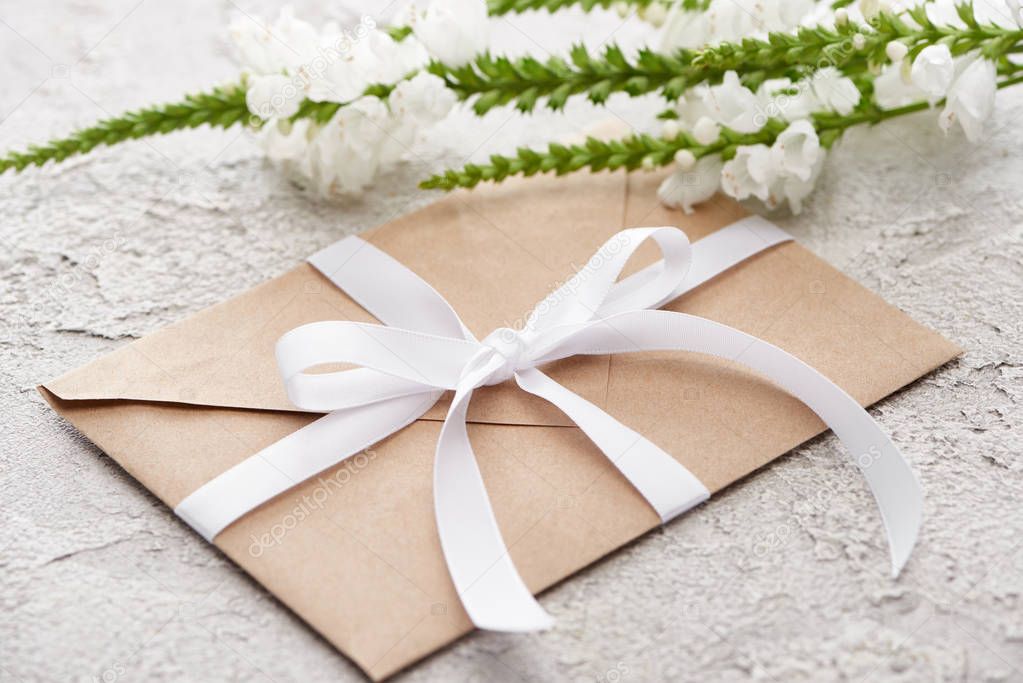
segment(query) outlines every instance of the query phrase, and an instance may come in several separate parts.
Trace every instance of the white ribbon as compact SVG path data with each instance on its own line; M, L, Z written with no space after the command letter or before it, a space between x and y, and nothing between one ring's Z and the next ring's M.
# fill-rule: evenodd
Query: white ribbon
M501 328L478 341L439 293L396 260L359 238L349 237L316 254L309 261L385 325L341 321L314 322L286 333L277 344L277 360L291 400L301 410L330 413L218 476L185 499L175 511L208 540L250 510L410 424L425 413L448 389L455 392L437 442L434 473L434 502L438 534L453 583L471 620L479 628L506 631L532 631L550 626L552 621L520 578L500 533L466 430L467 409L475 388L514 379L519 387L556 405L586 434L666 522L710 497L707 488L673 457L596 406L558 384L537 368L547 363L572 356L670 350L695 352L732 360L763 375L808 405L837 435L860 466L878 504L890 544L893 576L898 574L915 544L923 501L914 473L890 440L855 400L816 370L781 349L744 332L699 317L655 309L759 251L791 237L765 220L750 216L693 244L676 228L625 229L607 242L581 271L537 306L522 329ZM661 249L662 259L632 276L617 281L629 257L648 239ZM360 369L314 374L306 371L334 362L360 365Z

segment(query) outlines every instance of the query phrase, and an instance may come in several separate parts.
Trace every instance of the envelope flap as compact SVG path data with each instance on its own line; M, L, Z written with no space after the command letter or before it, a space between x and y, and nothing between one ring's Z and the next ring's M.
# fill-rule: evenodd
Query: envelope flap
M331 319L373 320L369 315L332 286L317 270L303 263L283 275L149 335L43 385L64 400L123 399L271 410L293 410L275 366L273 351L276 339L289 329L312 320Z
M620 173L584 177L531 180L528 193L516 182L481 192L455 194L367 233L363 236L414 270L445 296L469 327L481 337L498 326L515 326L543 297L581 266L606 238L621 228L625 202L625 175ZM64 400L123 399L266 410L292 410L277 371L273 350L277 339L292 327L319 320L375 320L307 263L284 274L44 384L47 389ZM471 420L496 423L561 425L569 422L554 408L509 386L485 388L473 403ZM608 362L606 358L568 359L550 370L562 383L600 405L607 388ZM443 418L445 406L439 404L426 418Z

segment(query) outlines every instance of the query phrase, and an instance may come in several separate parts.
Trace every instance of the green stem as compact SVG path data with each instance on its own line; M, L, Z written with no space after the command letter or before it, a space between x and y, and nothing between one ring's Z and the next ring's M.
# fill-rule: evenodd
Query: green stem
M513 103L522 111L530 111L543 99L551 109L562 109L570 96L585 94L594 103L603 103L614 91L637 95L658 91L673 100L695 84L718 82L728 70L739 71L745 84L753 88L765 79L781 76L801 78L823 64L854 70L885 61L885 45L894 38L908 44L912 56L926 45L941 41L958 55L980 48L985 57L998 60L1023 40L1023 31L977 24L968 10L960 10L966 28L940 27L931 23L921 9L909 11L918 29L892 14L879 14L868 28L848 23L833 30L804 27L793 33L770 34L765 40L746 39L739 43L726 43L698 50L680 50L668 56L645 49L632 61L616 46L610 46L597 58L580 45L571 51L571 63L555 57L543 63L531 57L513 59L483 55L464 67L453 68L434 62L427 67L462 99L473 99L476 112L481 114L496 106ZM63 138L0 157L0 173L85 153L100 145L113 145L121 141L206 125L225 128L250 119L245 102L245 83L187 96L182 102L150 107L108 119ZM539 8L556 9L569 4L580 4L585 8L608 5L612 0L489 0L493 14ZM303 101L295 118L311 118L321 124L329 120L345 103L319 102ZM372 85L364 94L386 98L395 84ZM861 49L852 48L853 35L863 36ZM646 7L656 0L630 0L634 4ZM704 0L681 0L699 4Z
M471 188L482 182L500 182L511 176L528 176L553 172L560 176L586 168L593 172L605 170L653 168L670 164L679 151L688 150L698 159L708 155L719 154L726 159L731 158L739 146L762 144L771 145L788 124L780 119L772 119L760 130L746 135L724 128L718 139L708 145L701 145L687 132L683 131L673 138L660 138L642 134L605 142L589 136L584 143L568 145L553 143L541 151L520 147L513 156L491 155L489 164L468 164L462 168L449 170L420 182L420 188L450 191L457 188ZM820 114L813 116L813 122L824 146L829 147L850 127L865 124L874 125L884 121L931 108L926 100L895 108L883 109L871 104L848 115ZM997 84L999 89L1023 82L1023 75L1003 79ZM943 99L933 106L943 106Z
M248 123L258 128L263 122L250 114L245 100L246 89L243 83L215 88L209 92L188 95L180 102L153 106L128 112L119 116L102 120L92 126L78 130L63 138L54 140L42 145L30 145L25 152L12 151L0 158L0 174L12 169L19 172L30 166L41 166L50 161L59 162L69 157L86 153L101 145L111 146L124 141L207 125L216 128L228 128L239 123ZM304 100L296 117L308 117L320 123L328 121L343 104ZM384 97L394 88L390 85L375 85L366 90L366 94Z
M633 59L627 58L619 47L611 44L598 56L578 45L570 51L570 62L555 56L543 62L529 56L513 59L485 54L466 65L452 68L435 62L428 67L462 100L472 100L475 112L480 115L497 106L513 104L521 111L530 112L542 101L552 110L562 109L570 97L584 94L592 103L603 104L612 93L625 92L633 97L658 91L672 101L697 84L719 82L727 71L738 71L745 85L754 89L766 79L788 77L798 80L824 65L859 73L870 64L886 64L885 46L895 39L908 45L911 57L926 45L943 42L957 55L980 48L988 58L996 59L1023 39L1023 31L970 22L963 28L936 26L923 15L912 14L917 28L893 14L881 13L867 27L849 22L834 29L802 27L792 33L772 33L765 39L747 38L738 43L725 43L695 50L685 48L666 55L645 48Z
M111 145L124 141L204 125L227 128L245 119L249 113L245 103L245 88L240 83L216 88L210 92L189 95L181 102L135 110L114 118L103 120L90 127L79 130L65 138L52 141L43 145L32 145L24 152L11 152L0 158L0 174L12 168L18 172L31 165L40 166L51 160L58 162L71 156L85 153L100 145Z

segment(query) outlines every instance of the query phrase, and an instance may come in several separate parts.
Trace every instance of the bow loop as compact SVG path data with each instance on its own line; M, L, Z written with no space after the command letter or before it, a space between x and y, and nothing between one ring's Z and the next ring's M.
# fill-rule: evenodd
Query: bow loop
M640 310L656 306L680 287L687 275L691 264L691 244L683 231L671 227L637 228L623 230L603 244L587 262L566 282L537 305L527 318L526 329L533 333L542 333L557 327L588 322L621 310ZM634 276L623 281L618 279L629 260L647 240L653 240L661 250L662 258L643 272L641 277Z

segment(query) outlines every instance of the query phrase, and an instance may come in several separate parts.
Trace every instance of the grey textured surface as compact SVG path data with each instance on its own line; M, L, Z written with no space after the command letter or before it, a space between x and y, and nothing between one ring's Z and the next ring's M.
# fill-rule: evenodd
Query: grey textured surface
M869 495L833 437L821 437L678 521L549 592L543 602L560 619L554 631L530 636L472 635L401 676L401 680L536 680L1023 681L1023 551L1021 540L1023 369L1018 339L1023 329L1023 207L1017 193L1023 178L1019 131L1023 93L1005 92L985 143L970 147L960 135L943 138L930 114L855 133L833 155L806 214L778 220L823 257L966 349L964 357L872 409L919 471L928 497L922 539L901 581L890 581L879 522ZM406 165L357 202L312 201L263 163L247 133L196 131L126 145L40 171L0 178L0 356L2 363L0 474L0 681L99 680L361 680L356 668L192 532L125 473L42 404L35 384L283 271L319 246L432 200L413 186L426 169L570 131L607 115L579 104L563 115L539 115L532 121L498 111L479 121L457 115ZM0 2L0 148L42 140L111 113L205 87L234 73L223 33L233 2ZM576 34L596 43L612 33L628 41L638 27L605 13L586 19L573 13L556 25L542 16L515 18L498 26L502 44L537 51L554 49ZM615 100L613 112L640 125L656 103ZM309 1L298 10L314 19L326 11ZM268 11L272 3L244 3L245 12Z

